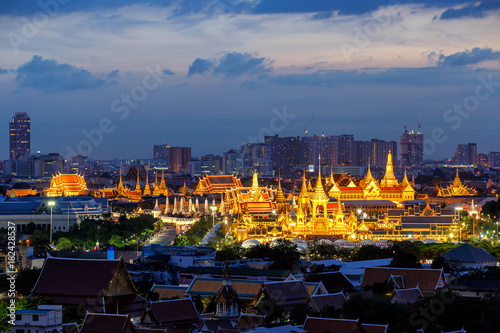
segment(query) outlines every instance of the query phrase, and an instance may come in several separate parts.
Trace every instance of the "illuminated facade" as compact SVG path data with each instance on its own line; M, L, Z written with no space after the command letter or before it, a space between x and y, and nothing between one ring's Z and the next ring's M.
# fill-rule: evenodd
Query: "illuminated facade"
M58 174L53 175L49 189L46 190L46 196L50 197L69 196L77 196L88 195L89 191L87 187L83 176L78 174L62 174L58 173Z
M463 184L462 183L459 177L458 170L459 169L457 169L455 178L453 182L453 183L448 186L444 187L438 187L437 190L437 196L440 197L466 196L472 196L476 194L474 190L471 188Z

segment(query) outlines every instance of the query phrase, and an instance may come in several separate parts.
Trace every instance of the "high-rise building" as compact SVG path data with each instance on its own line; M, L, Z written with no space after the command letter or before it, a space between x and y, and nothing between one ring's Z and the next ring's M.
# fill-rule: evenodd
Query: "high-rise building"
M488 164L488 156L487 154L479 153L476 156L475 165L478 166L486 167Z
M28 155L30 152L30 119L27 113L23 112L16 112L9 126L9 144L9 160L14 161L22 157Z
M208 154L209 155L202 156L200 159L201 174L204 175L220 175L222 172L222 157L218 155Z
M355 141L355 152L354 165L361 166L372 165L383 166L387 164L387 159L389 155L389 151L391 151L392 161L393 164L396 164L397 160L397 142L393 141L387 141L375 139L370 140L372 141Z
M458 145L456 152L453 158L452 159L452 163L456 165L475 165L477 152L477 144L475 143L470 143L466 144L462 144Z
M500 168L500 152L490 152L488 155L488 162L487 166L490 168Z
M354 165L354 136L345 134L339 136L339 149L338 147L339 155L339 165L348 165L346 166Z
M168 150L169 146L165 143L163 144L155 144L153 147L153 158L156 159L160 159L167 160L168 158Z
M168 151L167 157L168 163L168 168L170 172L178 173L181 172L187 172L188 164L191 160L191 147L169 147L167 151Z
M412 131L408 132L405 128L405 132L401 135L400 140L400 163L401 167L414 166L419 166L423 165L423 153L424 141L423 134L419 132L416 133Z
M235 174L238 168L238 162L240 154L236 151L236 150L232 149L227 152L223 153L223 173L224 175Z
M302 137L301 148L301 159L300 164L305 166L312 165L318 166L319 156L321 156L321 160L323 165L336 166L338 165L338 140L333 140L333 137L327 136L322 135L322 136L313 135L312 137Z
M274 136L265 136L265 143L270 147L271 157L274 165L274 169L292 169L299 165L300 161L300 157L301 145L300 137L287 137L279 138L277 134Z

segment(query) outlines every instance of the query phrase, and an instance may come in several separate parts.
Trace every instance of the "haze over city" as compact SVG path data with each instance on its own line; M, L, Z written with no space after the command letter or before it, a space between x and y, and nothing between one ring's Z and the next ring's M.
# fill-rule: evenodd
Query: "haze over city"
M87 138L83 132L100 128L103 118L108 126L102 140L92 146L89 156L93 158L150 158L152 144L166 142L171 146L192 146L194 157L209 153L220 154L264 133L282 136L303 136L307 125L309 134L328 135L354 134L358 140L398 140L406 124L417 115L426 139L426 159L448 157L454 154L457 144L476 143L480 152L498 151L500 43L498 2L465 3L453 1L374 1L362 4L345 1L105 1L42 1L3 1L0 5L0 54L0 97L2 101L2 121L5 125L15 112L28 112L31 118L32 151L66 153ZM290 117L284 124L272 120L285 108ZM7 140L0 143L3 159L7 158ZM413 120L408 130L417 130L417 123Z

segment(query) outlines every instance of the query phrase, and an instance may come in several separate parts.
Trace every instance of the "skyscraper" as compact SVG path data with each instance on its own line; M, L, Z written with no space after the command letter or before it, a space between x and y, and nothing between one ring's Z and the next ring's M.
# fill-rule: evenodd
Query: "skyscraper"
M168 156L168 150L169 146L165 143L163 144L155 144L153 147L153 158L156 159L160 159L167 160Z
M424 141L423 134L419 132L416 133L412 131L408 132L405 128L405 132L401 135L400 140L400 163L401 167L412 166L421 166L423 163L423 143Z
M169 171L177 173L182 172L187 172L188 164L191 160L191 147L168 147L168 167Z
M457 148L456 152L453 158L452 159L452 163L456 165L475 165L476 160L477 148L477 144L475 143L469 143L467 144L459 144Z
M9 136L10 140L9 151L9 160L14 161L22 157L28 155L30 152L30 119L27 113L23 112L16 112L9 126Z
M354 136L345 134L339 136L339 146L338 150L339 154L339 165L348 165L346 166L354 165Z

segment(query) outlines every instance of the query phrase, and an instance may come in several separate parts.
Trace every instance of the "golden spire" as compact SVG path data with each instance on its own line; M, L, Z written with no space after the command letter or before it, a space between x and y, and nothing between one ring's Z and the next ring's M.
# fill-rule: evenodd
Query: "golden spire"
M321 174L321 158L319 154L319 162L318 173L318 177L315 188L315 192L313 196L313 200L328 200L328 196L326 194L322 183Z
M121 169L121 164L120 166L120 178L118 187L118 191L120 192L124 191L124 188L122 180Z
M369 160L368 166L368 170L366 175L364 179L366 185L368 185L373 179L374 181L374 178L371 172L371 164Z
M159 188L162 193L166 190L166 186L164 176L164 171L162 168L162 176L160 186Z
M382 180L380 185L384 187L395 187L399 185L397 180L394 174L393 167L392 158L392 154L391 150L389 150L386 169L386 172L383 179Z
M405 166L404 176L403 180L401 184L403 188L405 188L411 183L408 180L407 175L407 171Z
M140 196L142 192L141 193L140 182L139 170L137 167L135 168L137 173L136 190L136 194L137 192L139 196Z
M454 187L461 187L462 185L459 175L459 171L457 166L456 170L456 174L453 184Z
M146 173L146 182L144 192L143 194L146 196L147 195L151 195L151 194L149 183L148 176L148 171L149 170L145 169Z

